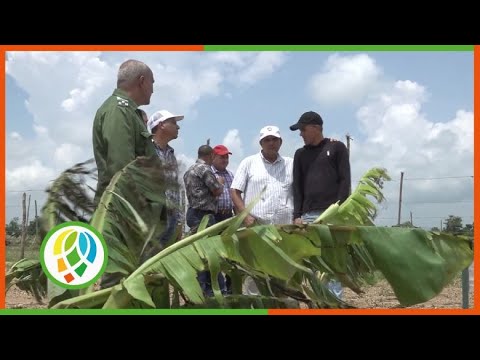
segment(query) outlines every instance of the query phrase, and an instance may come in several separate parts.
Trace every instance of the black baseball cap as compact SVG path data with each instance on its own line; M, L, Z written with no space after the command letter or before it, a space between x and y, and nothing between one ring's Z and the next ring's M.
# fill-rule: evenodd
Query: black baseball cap
M313 111L309 111L302 114L297 123L291 126L290 125L290 130L294 131L299 129L301 125L306 125L310 124L317 125L323 125L323 120L319 114Z

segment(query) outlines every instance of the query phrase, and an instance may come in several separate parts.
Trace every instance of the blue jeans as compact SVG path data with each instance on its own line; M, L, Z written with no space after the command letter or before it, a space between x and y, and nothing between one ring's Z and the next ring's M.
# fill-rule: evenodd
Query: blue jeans
M337 298L341 299L343 295L343 289L340 281L334 280L330 280L327 286L331 293L334 294ZM303 214L302 217L303 221L308 222L306 223L311 223L317 219L323 212L324 211L316 210L315 211L311 211Z
M196 209L189 207L186 214L186 223L195 233L203 217L206 215L208 216L208 222L207 227L211 226L215 224L215 219L214 214L203 210ZM213 291L211 285L211 275L209 271L199 271L197 277L197 279L204 294L204 295L208 297L213 296ZM218 281L221 291L224 295L227 292L225 282L224 276L220 272L218 275Z

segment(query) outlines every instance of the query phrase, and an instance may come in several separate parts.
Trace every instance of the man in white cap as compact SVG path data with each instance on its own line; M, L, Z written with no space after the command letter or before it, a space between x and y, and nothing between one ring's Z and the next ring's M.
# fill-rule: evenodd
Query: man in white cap
M231 196L237 213L241 212L262 190L266 185L266 190L244 221L245 226L250 226L255 223L264 224L291 224L293 220L293 159L289 157L283 157L278 153L282 143L279 127L270 125L261 129L259 139L261 151L242 160L236 172L231 187Z
M156 152L165 168L168 182L168 186L165 192L167 203L167 225L165 230L159 240L162 247L167 244L174 234L177 223L182 220L179 218L184 215L180 208L180 200L178 176L178 164L172 147L168 143L178 137L178 132L180 128L177 123L185 117L182 115L175 115L166 110L160 110L151 115L147 123L147 127L152 136L152 141Z

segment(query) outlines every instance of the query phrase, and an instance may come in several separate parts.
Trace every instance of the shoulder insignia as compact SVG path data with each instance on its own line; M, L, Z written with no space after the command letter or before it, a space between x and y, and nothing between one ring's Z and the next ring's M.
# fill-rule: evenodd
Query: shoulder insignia
M122 98L117 96L117 104L121 106L127 106L129 105L128 100Z

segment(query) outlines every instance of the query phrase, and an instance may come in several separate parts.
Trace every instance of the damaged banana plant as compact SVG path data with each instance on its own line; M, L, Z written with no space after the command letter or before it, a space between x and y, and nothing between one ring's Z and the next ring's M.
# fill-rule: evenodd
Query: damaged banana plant
M384 169L373 168L364 175L352 195L342 204L333 204L311 225L260 225L248 228L243 227L243 221L253 204L235 217L206 228L206 218L200 225L197 233L189 236L146 258L145 251L163 229L164 194L165 185L160 164L152 159L138 158L116 175L103 195L89 223L102 232L109 248L109 260L106 273L115 278L113 285L100 290L94 289L77 296L58 297L49 303L52 308L176 308L180 307L233 308L346 308L351 306L332 295L327 287L328 280L334 278L357 293L383 276L390 284L401 305L408 306L427 301L436 296L465 268L472 262L473 253L467 240L455 236L430 232L420 229L375 227L376 206L373 201L383 201L382 184L390 179ZM198 271L210 270L214 297L205 298L196 277ZM228 273L232 279L233 294L225 296L221 294L217 278L219 272ZM242 284L247 276L254 280L260 293L256 296L242 294Z

